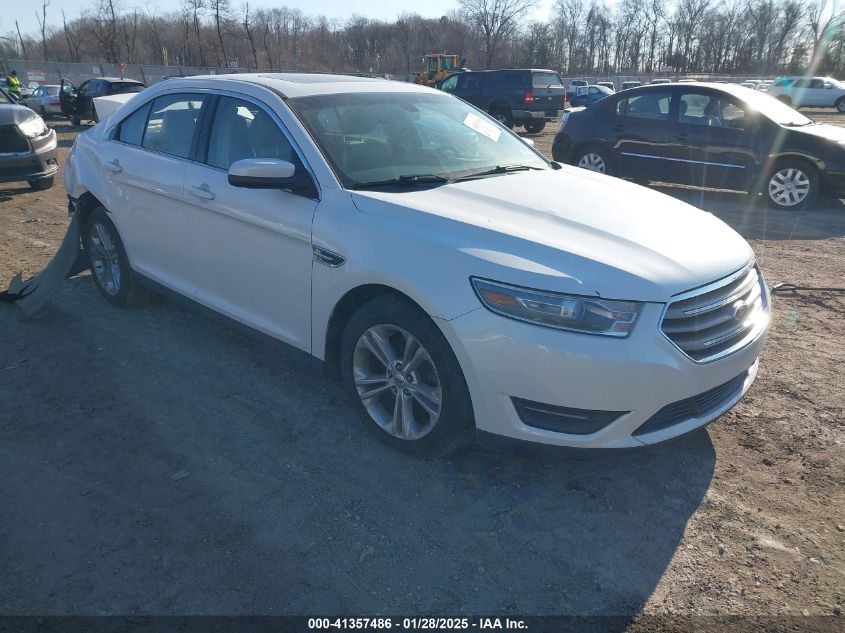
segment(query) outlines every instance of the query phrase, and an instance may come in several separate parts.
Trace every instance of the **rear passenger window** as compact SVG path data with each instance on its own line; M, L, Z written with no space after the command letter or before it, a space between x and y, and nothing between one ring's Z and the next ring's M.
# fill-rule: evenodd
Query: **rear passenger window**
M250 102L230 97L221 97L215 115L209 142L207 163L212 166L227 170L234 161L249 158L273 158L295 163L295 155L291 145L276 122L260 107Z
M668 91L664 92L653 92L632 96L626 99L620 100L617 104L617 115L622 116L636 118L658 120L668 120L669 107L671 100L671 92Z
M151 103L148 103L137 110L121 122L117 136L118 141L129 144L139 146L142 144L143 136Z
M177 94L158 97L153 101L143 138L142 147L179 157L186 158L190 157L192 141L199 117L205 98L200 95Z

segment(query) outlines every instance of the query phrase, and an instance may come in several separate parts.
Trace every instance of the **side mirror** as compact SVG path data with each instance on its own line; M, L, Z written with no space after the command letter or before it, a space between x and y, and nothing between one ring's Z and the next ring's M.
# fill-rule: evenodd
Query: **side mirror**
M276 159L243 159L233 162L228 171L228 181L232 186L248 188L278 188L287 187L293 184L296 169L292 163Z

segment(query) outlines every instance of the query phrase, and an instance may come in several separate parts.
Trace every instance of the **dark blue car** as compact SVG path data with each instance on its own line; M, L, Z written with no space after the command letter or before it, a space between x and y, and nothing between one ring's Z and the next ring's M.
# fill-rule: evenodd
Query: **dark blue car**
M591 85L577 88L575 93L570 96L570 102L572 106L589 106L613 94L614 91L604 86L598 85Z

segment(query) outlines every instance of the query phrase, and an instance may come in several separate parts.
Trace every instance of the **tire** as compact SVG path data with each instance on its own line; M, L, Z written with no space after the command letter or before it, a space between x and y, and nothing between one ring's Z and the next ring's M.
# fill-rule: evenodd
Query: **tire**
M590 145L583 148L577 152L572 162L573 165L592 171L608 175L612 175L613 171L611 160L609 155L605 149L596 145Z
M783 160L776 163L769 172L763 184L763 193L768 204L774 208L795 211L811 206L818 197L821 186L821 180L817 169L805 161L797 160Z
M490 111L491 116L495 119L501 124L510 129L513 129L514 125L514 121L512 113L509 109L503 108L497 108Z
M836 110L840 113L845 113L845 97L840 97L835 103Z
M48 177L30 180L28 182L29 187L34 191L44 191L50 189L54 186L55 178L53 175Z
M72 126L77 127L81 125L81 121L79 117L72 115L68 117L70 122Z
M341 341L340 368L344 385L353 400L365 426L387 445L402 452L430 457L444 456L473 441L475 429L471 400L462 371L448 342L429 316L408 300L392 295L383 295L373 299L357 310L346 325Z
M535 134L539 133L544 129L546 125L546 121L541 119L542 120L533 120L525 121L524 125L527 133Z
M114 225L103 207L97 207L91 211L86 220L82 235L83 247L95 282L102 295L112 304L119 307L147 302L152 296L152 292L138 284L131 269L122 241Z

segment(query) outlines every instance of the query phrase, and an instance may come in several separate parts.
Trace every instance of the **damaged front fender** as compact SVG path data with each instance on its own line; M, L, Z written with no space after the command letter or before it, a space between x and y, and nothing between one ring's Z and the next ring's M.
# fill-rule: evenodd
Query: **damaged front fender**
M31 317L41 309L55 293L64 280L88 268L87 260L81 247L80 232L80 212L71 213L70 223L59 249L45 268L35 276L24 281L20 272L13 278L7 291L0 293L0 301L14 303L21 311L21 320Z

